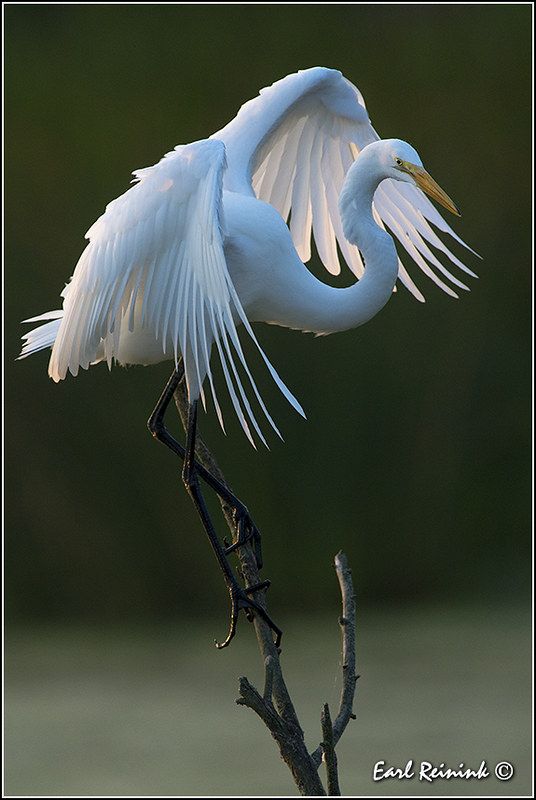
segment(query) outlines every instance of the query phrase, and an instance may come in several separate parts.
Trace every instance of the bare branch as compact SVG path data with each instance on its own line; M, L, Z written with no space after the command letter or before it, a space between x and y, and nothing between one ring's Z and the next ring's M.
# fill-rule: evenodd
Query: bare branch
M338 778L337 759L335 751L331 718L327 702L323 708L321 715L321 724L323 739L322 745L323 751L323 758L326 767L327 781L327 792L328 796L341 796Z
M271 702L262 697L256 689L248 680L245 676L239 679L239 686L240 696L236 701L237 704L246 706L255 711L269 729L276 740L285 733L282 722Z
M282 718L293 732L303 735L296 712L284 681L279 660L279 654L275 646L270 628L260 616L254 615L254 624L261 654L265 664L269 658L271 674L270 683L274 704ZM237 550L237 553L246 587L258 584L261 580L253 551L247 544ZM196 441L196 456L199 462L216 477L228 486L228 484L211 452L198 433ZM184 381L179 384L174 396L175 402L184 428L186 431L188 418L188 401ZM236 542L236 530L232 510L224 502L220 500L222 511L233 538ZM265 591L260 591L254 594L254 600L266 610Z
M335 557L334 563L342 598L342 614L339 620L342 636L342 686L338 713L333 726L333 736L334 746L338 743L350 719L355 719L353 712L353 704L357 678L355 670L356 664L355 644L356 636L356 618L355 597L351 573L346 556L341 550ZM312 759L318 768L322 760L323 748L322 743L312 754Z
M349 567L346 555L341 551L335 556L335 567L340 587L342 599L342 616L340 621L342 636L342 659L343 681L341 693L339 711L333 727L334 740L335 744L339 741L350 719L355 718L353 714L353 704L357 679L356 672L356 613L355 596L351 571Z
M262 696L246 677L240 677L239 688L240 696L236 702L253 710L265 724L278 745L281 756L289 768L301 795L322 796L326 794L318 773L318 767L326 748L330 754L327 759L330 794L340 794L336 777L336 760L334 748L350 717L355 686L355 606L350 572L344 555L340 553L336 556L335 563L343 600L343 615L341 619L343 634L343 688L339 713L333 727L326 706L328 723L323 717L323 725L328 725L329 731L323 732L323 742L311 757L308 753L299 721L283 677L278 650L275 645L271 629L257 613L252 616L260 652L265 666L265 682ZM240 565L240 569L246 587L257 585L261 580L254 551L249 544L245 544L236 550ZM224 484L228 485L212 454L198 435L196 441L196 459ZM186 431L188 415L188 402L183 382L177 389L174 397L183 425ZM233 510L220 500L225 519L236 543L237 534ZM254 599L262 608L266 609L265 589L254 593ZM348 682L352 679L352 693Z
M272 703L273 690L274 674L274 661L272 657L268 656L265 660L265 684L264 688L263 697L266 702Z
M237 704L246 706L255 711L264 723L279 746L281 756L291 771L295 782L301 794L308 796L324 796L325 792L319 777L305 746L302 734L291 731L276 711L271 702L262 697L246 678L242 676L239 680L240 697L236 700Z

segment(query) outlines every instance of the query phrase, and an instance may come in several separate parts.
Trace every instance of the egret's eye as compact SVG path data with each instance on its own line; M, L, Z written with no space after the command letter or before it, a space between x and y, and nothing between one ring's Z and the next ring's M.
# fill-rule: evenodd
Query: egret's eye
M399 157L395 158L395 160L396 164L400 166L402 165L402 161Z

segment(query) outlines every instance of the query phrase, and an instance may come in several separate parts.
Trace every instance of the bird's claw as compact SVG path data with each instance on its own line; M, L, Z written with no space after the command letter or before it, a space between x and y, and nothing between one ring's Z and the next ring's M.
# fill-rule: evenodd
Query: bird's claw
M261 540L260 532L250 516L249 512L245 506L234 508L234 519L237 533L237 537L235 542L229 545L224 539L225 550L225 554L228 555L249 542L253 542L253 548L255 556L257 568L260 570L263 566Z
M265 622L275 635L275 647L279 648L282 636L282 632L271 619L267 612L257 603L249 598L248 594L264 589L267 589L270 584L270 581L265 581L243 589L238 586L234 587L230 590L231 602L231 615L229 631L226 639L222 642L215 641L215 645L217 649L222 649L228 646L235 635L238 621L239 611L243 609L249 622L253 622L254 612Z

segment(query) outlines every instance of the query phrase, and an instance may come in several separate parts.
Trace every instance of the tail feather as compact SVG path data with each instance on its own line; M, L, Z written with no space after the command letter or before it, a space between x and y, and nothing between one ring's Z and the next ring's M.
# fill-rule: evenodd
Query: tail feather
M63 311L56 311L46 312L45 314L25 320L24 322L34 322L48 320L45 324L31 330L22 337L24 344L20 354L18 360L22 359L36 352L53 346L56 337L59 329Z

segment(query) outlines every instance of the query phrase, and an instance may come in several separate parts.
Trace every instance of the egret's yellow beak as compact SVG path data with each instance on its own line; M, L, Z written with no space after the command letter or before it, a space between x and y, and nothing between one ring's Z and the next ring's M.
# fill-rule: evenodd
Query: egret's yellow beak
M402 162L403 169L413 177L418 187L452 213L458 216L461 216L456 206L452 200L441 188L429 174L423 168L408 162Z

